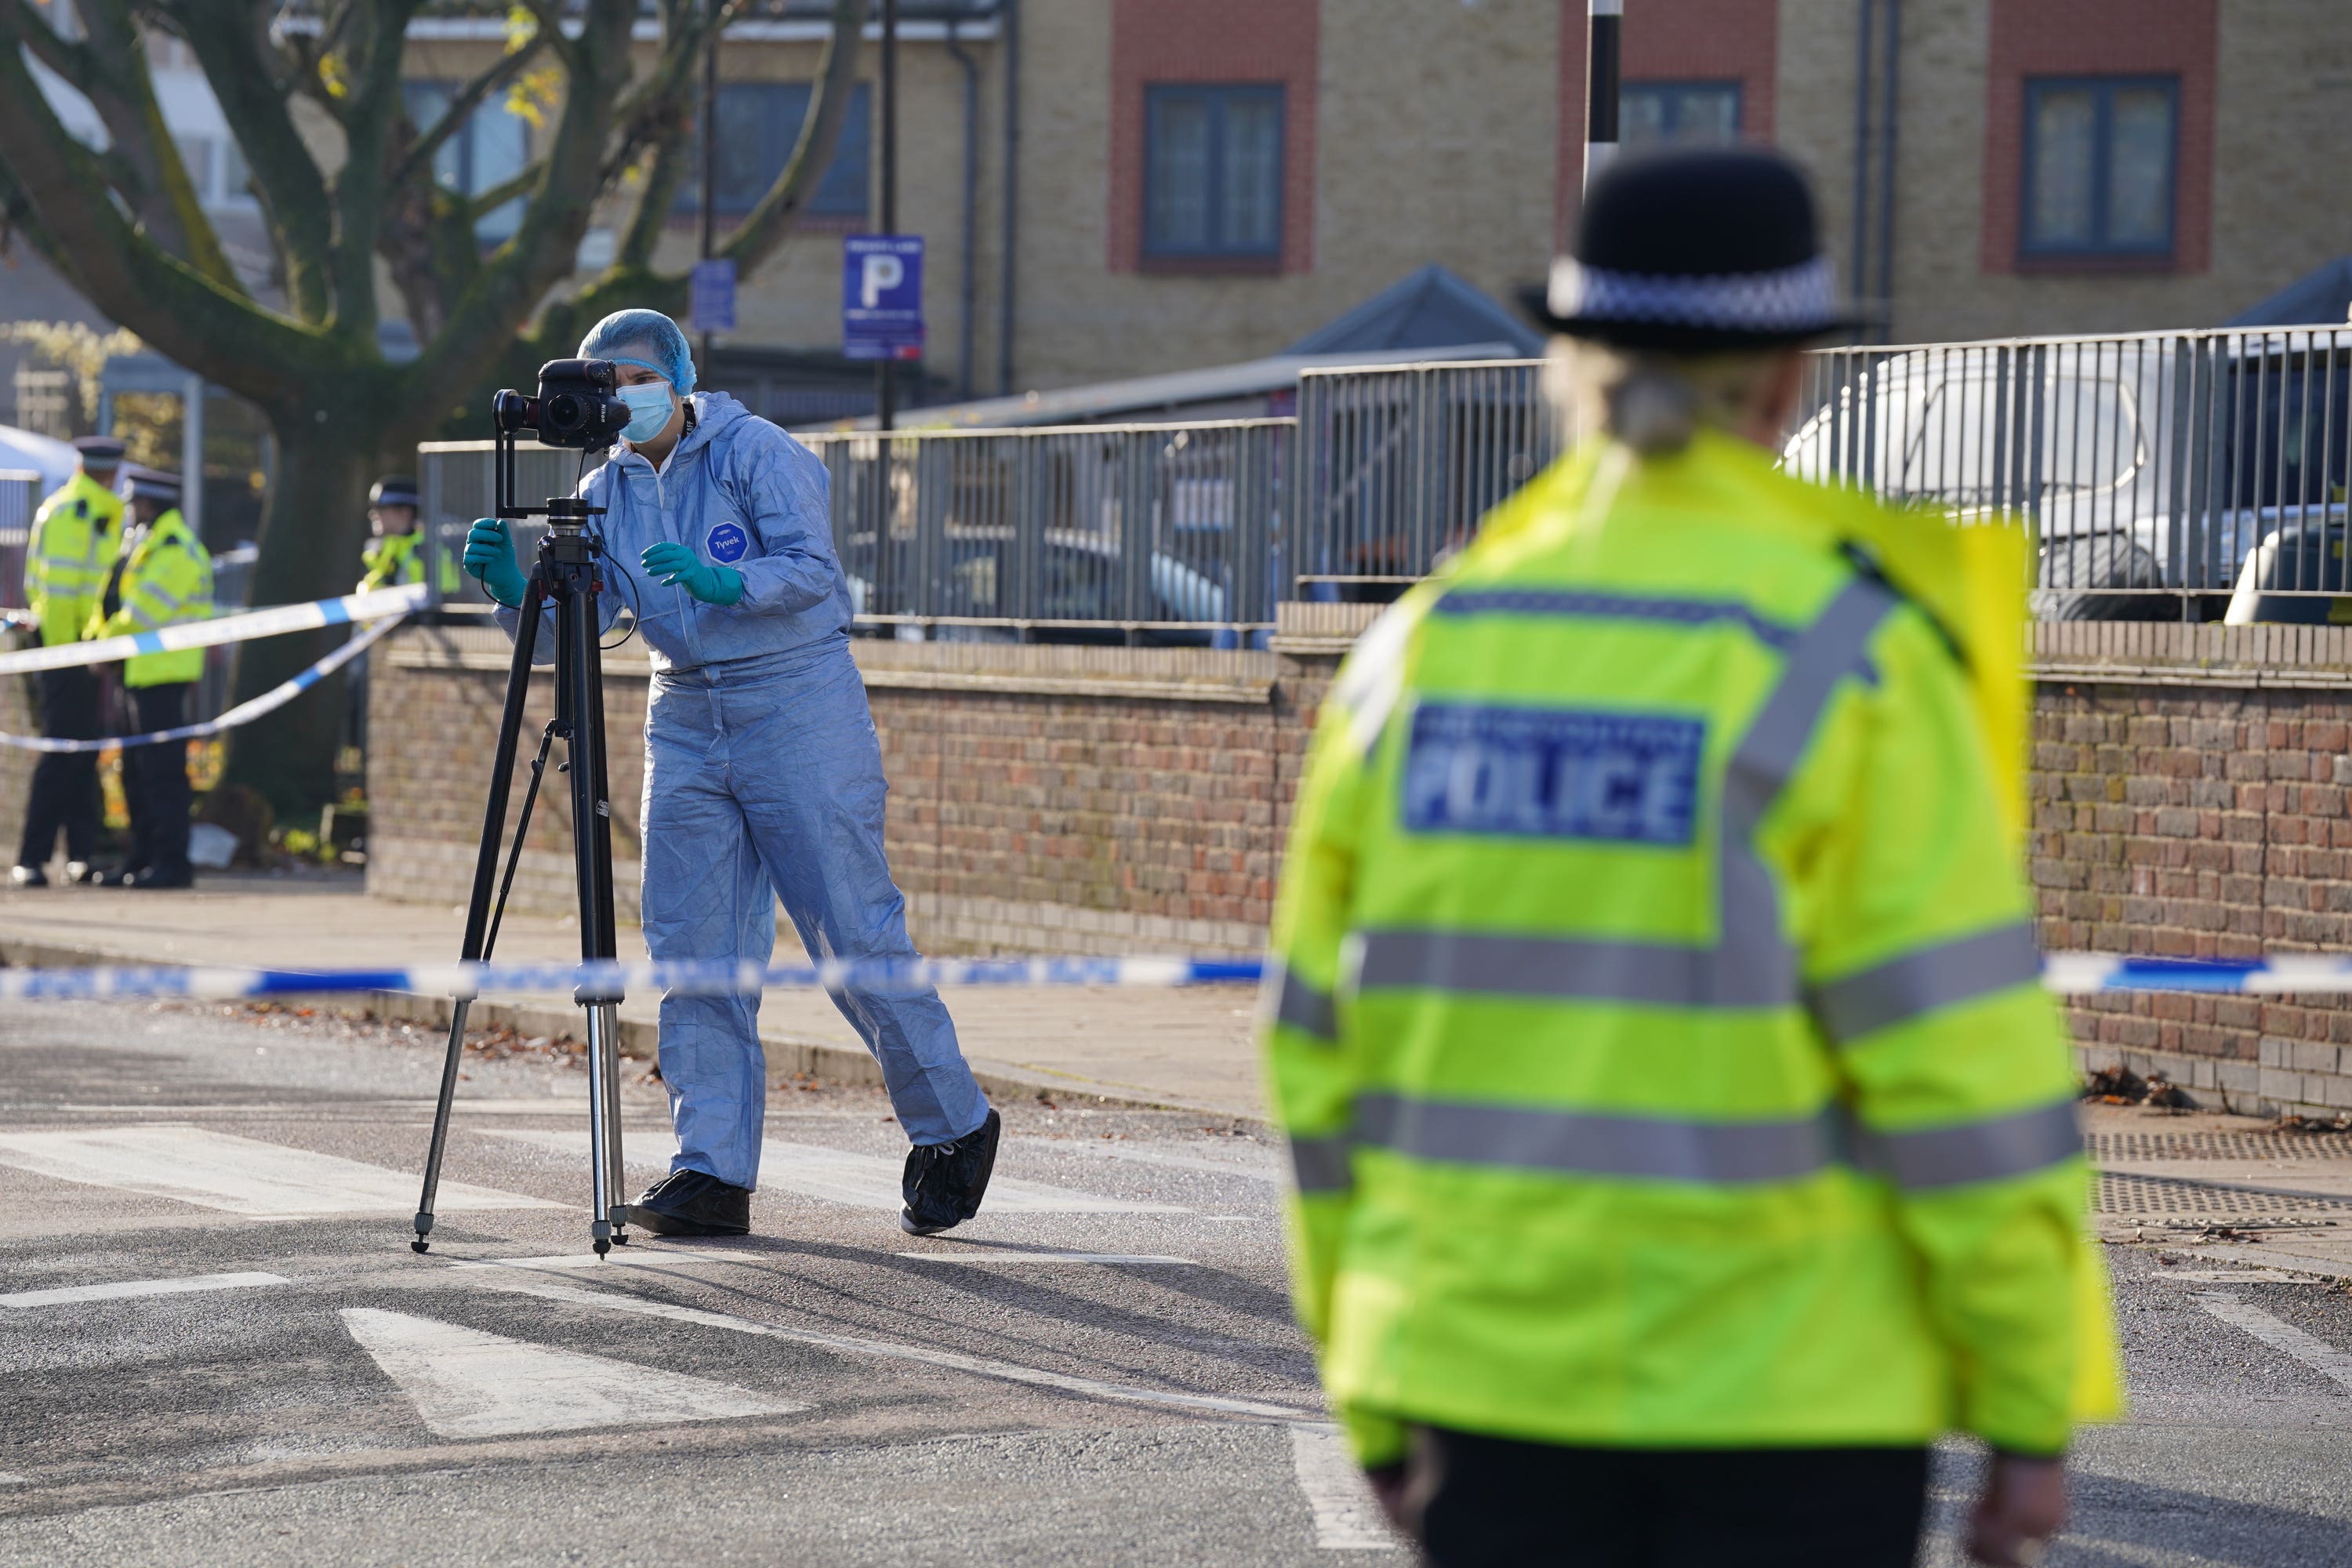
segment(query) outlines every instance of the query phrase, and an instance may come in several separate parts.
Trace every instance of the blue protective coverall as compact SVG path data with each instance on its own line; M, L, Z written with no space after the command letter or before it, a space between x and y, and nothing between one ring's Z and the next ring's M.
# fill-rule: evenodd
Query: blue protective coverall
M688 399L695 419L658 474L645 457L618 446L579 491L594 507L607 551L599 619L609 627L625 600L635 605L654 669L646 729L641 916L654 960L769 960L778 896L812 958L914 958L899 895L883 851L885 785L877 731L845 632L854 612L830 533L827 470L805 447L724 394L695 393ZM659 1059L680 1148L673 1170L698 1170L743 1188L756 1187L765 1103L765 1060L755 1029L761 997L665 995L660 1011ZM851 991L833 999L879 1062L899 1121L916 1144L946 1142L979 1129L989 1112L937 994L876 995ZM649 578L637 563L645 549L667 540L740 574L744 591L734 605L710 605ZM552 617L541 624L541 661L552 660ZM501 608L497 618L512 634L520 613Z

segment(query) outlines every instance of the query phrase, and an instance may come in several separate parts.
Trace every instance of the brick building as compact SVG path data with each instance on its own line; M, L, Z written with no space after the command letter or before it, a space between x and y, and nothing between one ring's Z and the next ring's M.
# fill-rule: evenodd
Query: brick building
M901 226L930 240L926 288L934 395L995 395L1235 361L1273 353L1425 263L1439 262L1498 299L1538 275L1575 210L1584 128L1585 0L903 0ZM1840 266L1859 295L1882 300L1891 341L2216 324L2352 247L2352 225L2329 188L2352 150L2352 40L2336 0L1628 0L1624 47L1626 144L1737 138L1777 142L1814 170ZM839 236L872 226L875 142L869 84L815 213L741 297L740 331L720 342L740 372L817 378L838 344ZM823 5L793 0L782 17L739 26L721 49L721 214L763 186L788 152L817 61ZM496 28L418 23L410 72L421 84L457 79L492 57ZM524 150L519 128L490 127L481 162L450 175L485 184ZM682 265L694 245L691 195L683 201L662 259Z

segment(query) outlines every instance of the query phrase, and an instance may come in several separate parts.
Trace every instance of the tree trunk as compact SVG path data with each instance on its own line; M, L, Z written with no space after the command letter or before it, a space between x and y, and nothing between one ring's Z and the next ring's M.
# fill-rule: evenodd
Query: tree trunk
M357 408L323 406L289 412L272 418L280 460L261 522L252 597L254 606L301 603L350 592L361 574L360 552L366 531L366 490L377 461L372 444L352 438L374 422ZM340 671L267 717L229 733L226 779L253 787L268 797L281 818L299 819L333 799L334 763L345 723L345 684ZM234 700L241 702L267 692L320 658L352 635L345 626L255 639L237 646Z

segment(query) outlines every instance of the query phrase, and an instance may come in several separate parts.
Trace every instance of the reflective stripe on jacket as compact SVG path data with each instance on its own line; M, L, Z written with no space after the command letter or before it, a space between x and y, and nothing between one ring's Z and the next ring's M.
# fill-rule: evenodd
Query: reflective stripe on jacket
M123 502L112 492L79 469L70 480L47 499L37 511L28 539L25 574L27 606L37 621L44 647L80 641L99 604L120 546Z
M144 532L135 535L116 589L120 608L92 630L92 636L114 636L153 630L173 624L209 618L213 613L213 578L209 554L185 523L178 509L162 513ZM126 661L123 682L133 689L201 679L206 651L201 647L135 655Z
M1521 492L1452 568L1382 616L1345 663L1317 729L1283 873L1265 1027L1274 1102L1293 1143L1296 1294L1334 1400L1369 1461L1394 1453L1404 1421L1563 1443L1643 1447L1920 1444L1957 1426L2025 1453L2063 1449L2073 1422L2116 1403L2104 1276L2082 1233L2086 1189L2067 1043L2039 979L2027 898L1968 677L1937 624L1849 552L1855 501L1783 478L1751 447L1706 435L1678 457L1643 461L1598 441Z

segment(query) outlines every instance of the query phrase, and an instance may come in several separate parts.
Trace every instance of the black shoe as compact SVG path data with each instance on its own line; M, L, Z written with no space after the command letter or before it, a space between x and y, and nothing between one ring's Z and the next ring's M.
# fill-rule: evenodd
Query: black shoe
M749 1234L749 1192L698 1170L677 1170L643 1193L635 1204L626 1205L627 1222L658 1236L730 1236Z
M911 1148L905 1168L902 1185L905 1205L900 1217L901 1227L910 1235L929 1236L949 1229L976 1215L992 1174L1001 1131L1001 1115L992 1108L982 1126L951 1142Z
M42 889L49 886L48 879L41 867L18 864L12 868L9 877L10 887L20 889Z
M168 871L151 867L131 874L116 884L142 889L186 889L193 886L192 871Z

